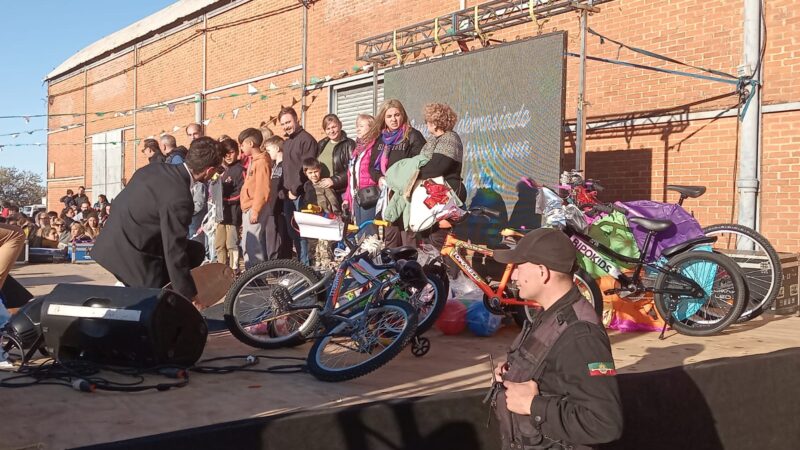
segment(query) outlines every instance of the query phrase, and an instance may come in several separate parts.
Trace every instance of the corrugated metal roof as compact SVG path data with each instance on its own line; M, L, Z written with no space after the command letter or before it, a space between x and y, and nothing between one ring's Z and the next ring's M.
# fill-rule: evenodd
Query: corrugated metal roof
M181 19L188 19L196 13L216 4L231 3L232 0L181 0L151 15L105 37L95 42L74 54L48 74L44 80L51 80L69 72L73 69L107 54L115 50L125 48L138 39L169 26L181 22Z

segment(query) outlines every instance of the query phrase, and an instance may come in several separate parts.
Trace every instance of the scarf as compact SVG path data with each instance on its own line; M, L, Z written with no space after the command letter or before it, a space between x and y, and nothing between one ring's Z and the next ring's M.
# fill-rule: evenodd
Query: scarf
M379 156L378 161L380 165L379 167L382 174L385 174L388 167L388 163L389 155L394 147L401 143L404 139L409 127L408 123L393 131L387 129L381 133L382 140L384 144L381 154Z

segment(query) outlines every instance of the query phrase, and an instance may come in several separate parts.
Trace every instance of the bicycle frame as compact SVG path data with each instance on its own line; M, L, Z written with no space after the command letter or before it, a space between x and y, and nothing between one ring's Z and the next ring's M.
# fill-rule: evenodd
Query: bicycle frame
M499 300L501 304L508 305L517 305L538 306L538 303L531 301L522 301L516 298L505 296L505 290L511 278L511 276L516 266L515 264L507 264L499 284L497 290L493 290L486 280L484 280L464 258L461 254L461 250L469 250L489 257L493 257L493 250L483 245L472 244L457 238L451 233L449 233L443 246L440 253L444 257L449 258L458 266L460 270L478 286L488 298Z
M696 293L704 292L702 287L693 280L669 269L645 260L645 256L652 240L653 233L648 233L643 247L645 251L641 252L639 259L631 258L616 252L591 237L569 227L566 227L565 232L569 237L578 252L590 260L606 273L618 281L621 286L639 289L645 292L652 292L662 294L687 295L697 297ZM641 273L644 266L662 273L666 273L679 278L690 285L693 289L660 289L656 291L653 287L641 286ZM615 263L609 259L609 255L617 260L636 265L634 272L630 277L621 271Z

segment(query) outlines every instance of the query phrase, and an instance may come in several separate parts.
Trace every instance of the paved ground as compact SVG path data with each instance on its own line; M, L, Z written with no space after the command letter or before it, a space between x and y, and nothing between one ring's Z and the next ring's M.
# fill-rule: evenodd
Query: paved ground
M193 375L189 386L177 390L131 394L102 392L86 394L59 386L40 386L22 389L0 390L0 398L5 410L0 420L0 449L38 448L57 449L112 441L251 417L309 408L324 408L391 398L416 396L488 386L490 378L487 354L502 355L518 330L511 325L490 338L477 338L467 332L458 336L445 336L434 330L429 333L433 344L430 354L418 359L406 351L384 368L357 380L335 384L319 382L307 374L286 375L247 373L223 375ZM659 342L656 333L610 333L615 361L621 373L653 370L717 358L762 353L800 345L800 317L767 316L731 328L721 335L708 338L694 338L670 333L668 339ZM58 283L113 284L113 278L97 265L27 265L11 272L36 295L46 294ZM266 353L242 344L226 333L209 337L204 357ZM306 357L309 344L295 349L272 351L268 355Z

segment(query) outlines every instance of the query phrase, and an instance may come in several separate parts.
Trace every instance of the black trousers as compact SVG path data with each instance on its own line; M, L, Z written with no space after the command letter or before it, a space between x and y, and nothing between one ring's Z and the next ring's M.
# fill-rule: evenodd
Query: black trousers
M139 280L127 280L116 274L113 275L122 283L126 286L149 288L155 288L160 289L170 282L167 270L164 270L160 273L146 273L145 279ZM187 242L187 247L186 249L189 262L189 270L198 267L203 263L205 257L205 247L202 243L189 239Z

